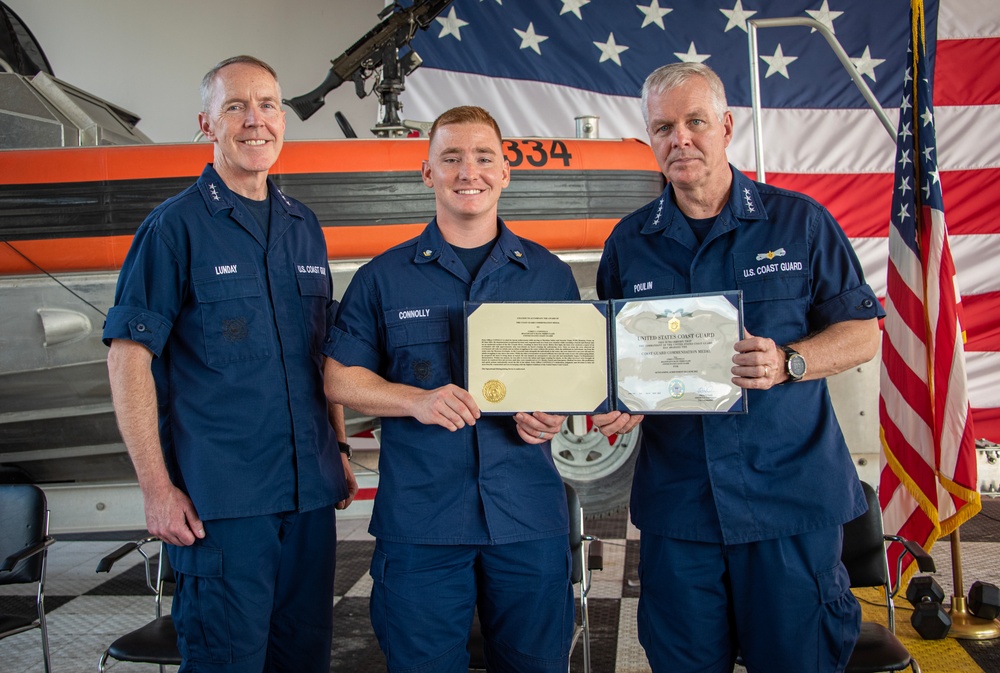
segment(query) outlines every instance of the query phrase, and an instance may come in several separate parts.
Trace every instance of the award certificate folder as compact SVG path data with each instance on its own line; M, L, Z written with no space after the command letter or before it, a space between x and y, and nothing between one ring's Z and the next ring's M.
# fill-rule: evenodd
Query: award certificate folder
M747 408L745 391L733 383L731 369L736 342L743 337L741 291L727 293L682 295L656 298L612 301L614 318L612 324L614 358L616 373L614 388L615 408L633 414L677 413L745 413Z
M734 344L743 337L741 295L740 291L596 302L510 303L466 302L466 385L483 414L541 411L566 414L601 413L616 409L634 414L705 413L745 413L746 393L730 381Z
M519 411L545 411L553 413L588 413L609 409L609 359L608 304L603 302L506 303L466 303L466 335L467 388L483 413L511 413Z

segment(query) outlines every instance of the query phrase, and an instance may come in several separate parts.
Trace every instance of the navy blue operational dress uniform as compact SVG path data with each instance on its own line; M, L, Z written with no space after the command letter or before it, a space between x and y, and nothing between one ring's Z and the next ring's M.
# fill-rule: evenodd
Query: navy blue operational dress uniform
M722 570L699 556L698 549L724 547L730 574L762 571L739 579L741 585L755 586L761 598L735 604L741 623L767 623L770 635L741 633L740 648L771 648L777 636L792 644L809 635L795 630L806 622L795 611L812 612L817 605L839 601L851 613L849 581L839 561L839 525L863 513L867 506L823 378L747 392L749 414L645 416L631 497L631 516L648 548L639 572L643 593L654 593L666 569L682 564L689 569L702 564L706 582L722 581ZM731 198L700 245L667 185L661 197L623 219L608 238L596 281L601 298L630 298L742 290L745 327L753 334L766 335L779 343L792 343L835 322L881 317L883 312L842 229L824 208L804 195L753 182L734 168ZM693 641L687 638L699 632L686 605L706 609L715 598L671 583L669 604L642 607L639 634L657 632L666 641L683 620L683 639L676 642L694 658L719 655L718 631L709 628ZM802 548L781 558L746 559L747 543L795 537ZM811 559L833 549L825 575L760 570L781 567L801 554ZM850 653L857 630L832 622L825 634L833 651ZM661 557L650 541L657 537L700 543L687 548L685 558ZM806 585L806 591L788 591L795 582ZM779 596L780 611L768 610Z
M487 645L498 671L566 671L574 618L564 489L547 444L529 445L520 439L510 416L482 416L473 424L452 432L438 425L425 425L410 416L382 418L380 481L369 531L378 539L370 570L374 581L370 617L391 671L449 672L468 669L466 645L479 585L479 609ZM335 330L324 353L344 366L369 369L388 381L429 390L451 383L464 387L464 302L578 300L578 290L569 267L536 243L515 236L498 219L498 234L477 274L473 276L433 220L419 236L380 255L358 270L341 303Z
M785 672L840 673L846 666L860 631L860 609L841 560L843 524L864 512L867 505L835 414L825 378L872 359L878 349L878 318L884 314L844 233L827 210L807 196L751 181L728 162L727 149L735 134L722 80L705 64L678 62L658 67L643 82L642 105L651 149L668 184L659 198L620 221L607 239L597 275L598 296L615 299L742 291L744 334L730 355L732 382L744 390L748 412L632 416L617 412L594 415L594 423L606 435L632 431L641 423L643 435L631 492L631 518L640 531L638 635L654 673L730 673L739 654L749 673Z
M137 232L121 272L115 305L109 313L103 339L126 339L145 345L155 356L152 365L160 408L160 434L166 465L174 483L188 494L205 524L207 536L191 545L168 547L179 585L172 609L185 662L209 662L219 670L263 670L269 624L259 622L259 615L273 613L273 641L294 646L297 631L312 632L328 662L332 632L332 604L317 598L332 593L336 538L333 505L348 496L339 450L327 416L320 349L326 334L327 315L335 309L323 236L313 213L269 184L270 224L267 238L245 206L208 165L195 185L155 209ZM312 587L306 601L280 589L300 583ZM300 561L282 568L281 554ZM292 661L307 655L289 651Z

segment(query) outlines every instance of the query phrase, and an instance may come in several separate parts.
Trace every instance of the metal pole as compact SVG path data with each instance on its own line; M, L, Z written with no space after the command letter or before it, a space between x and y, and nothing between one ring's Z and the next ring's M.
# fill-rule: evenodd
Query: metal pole
M765 183L765 174L763 160L763 135L760 120L760 97L759 60L756 30L762 28L801 26L815 29L824 37L861 93L884 127L891 138L895 141L896 133L891 121L834 35L825 25L814 19L801 17L789 17L785 18L755 19L748 20L748 39L751 73L752 115L753 113L756 169L757 181Z
M755 148L756 180L761 183L766 183L766 178L763 155L763 135L761 119L760 78L757 39L757 21L749 21L748 41L750 56L751 84L751 96L754 142Z
M995 620L980 619L969 612L965 595L962 571L962 560L960 536L960 528L956 528L950 535L953 577L953 595L949 614L952 620L952 625L947 636L954 638L979 640L994 639L1000 637L1000 624Z

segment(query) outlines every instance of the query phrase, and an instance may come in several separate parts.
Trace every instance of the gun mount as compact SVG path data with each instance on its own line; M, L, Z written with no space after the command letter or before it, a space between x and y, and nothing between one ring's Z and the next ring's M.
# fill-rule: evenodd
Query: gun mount
M381 107L381 119L371 131L378 137L392 137L405 135L408 129L402 125L399 114L402 106L398 97L404 89L404 79L421 65L421 58L410 48L401 57L398 50L409 45L418 29L425 29L453 0L415 0L406 8L397 1L378 14L382 21L334 60L323 82L315 89L303 95L283 100L304 122L323 106L328 93L348 80L353 81L359 99L375 92ZM366 81L374 76L375 83L371 90L366 90Z

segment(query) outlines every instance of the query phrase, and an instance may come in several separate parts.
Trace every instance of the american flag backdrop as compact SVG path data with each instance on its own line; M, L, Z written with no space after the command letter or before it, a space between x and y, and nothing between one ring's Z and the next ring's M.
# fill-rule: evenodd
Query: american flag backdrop
M880 388L880 421L883 455L879 494L886 531L896 533L930 548L938 538L949 533L980 511L973 429L967 395L961 307L936 161L935 122L924 48L922 1L913 0L913 25L909 64L904 81L897 135L896 167L889 236L889 255ZM903 551L898 542L889 551L890 566Z
M645 76L657 66L679 60L700 60L715 69L723 79L736 122L735 138L728 155L735 166L753 176L754 166L746 19L792 16L812 17L830 27L895 124L898 118L910 33L909 0L508 0L455 0L412 44L425 63L408 79L403 97L405 118L430 120L454 105L479 104L493 112L506 136L574 136L576 115L599 115L601 137L646 137L637 95ZM946 201L951 242L965 314L968 391L977 436L1000 441L1000 222L996 214L1000 181L1000 3L995 0L930 0L925 3L928 62L932 64L939 173ZM895 143L871 111L822 37L807 28L762 29L758 32L765 167L769 183L808 193L829 208L852 240L872 288L883 298L886 292L889 232L894 180Z

